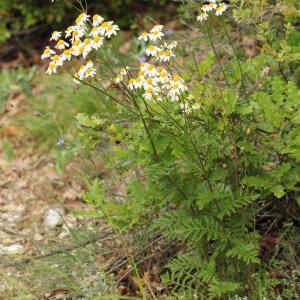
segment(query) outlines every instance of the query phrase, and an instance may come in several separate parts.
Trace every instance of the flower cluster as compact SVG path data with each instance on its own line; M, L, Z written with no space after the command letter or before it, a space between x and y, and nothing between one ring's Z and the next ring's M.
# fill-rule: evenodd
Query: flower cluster
M185 84L183 79L178 75L173 75L165 69L166 68L142 61L136 77L131 77L128 67L122 68L114 81L119 84L124 81L124 77L128 77L127 88L132 91L136 91L141 92L144 98L148 100L153 99L160 101L164 98L168 98L172 101L177 101L183 93L187 91L187 87ZM146 50L146 55L155 59L160 62L168 62L171 58L175 56L173 49L177 46L177 42L175 41L169 44L165 42L158 45L151 44ZM161 40L164 35L162 25L156 25L148 32L143 32L138 39L146 42L151 41L153 42Z
M207 19L209 15L208 13L214 11L215 15L218 16L222 15L227 9L227 5L219 0L208 0L208 3L202 5L201 7L201 11L202 11L198 17L197 15L197 21L202 21L200 22L207 20Z
M64 35L65 39L62 38L62 32L54 31L51 36L50 41L56 42L55 51L48 46L46 47L41 57L43 59L51 58L51 61L46 72L48 74L56 73L59 66L62 67L65 61L70 61L74 57L82 57L85 59L92 51L100 48L103 44L105 38L109 39L112 35L116 35L119 28L113 21L104 22L104 18L97 14L90 18L90 16L85 13L81 13L77 18L74 25L68 27L66 30ZM95 76L96 70L92 67L94 66L93 62L89 61L81 66L79 70L74 75L75 78L82 79ZM81 81L75 79L76 84ZM56 52L60 50L60 54Z

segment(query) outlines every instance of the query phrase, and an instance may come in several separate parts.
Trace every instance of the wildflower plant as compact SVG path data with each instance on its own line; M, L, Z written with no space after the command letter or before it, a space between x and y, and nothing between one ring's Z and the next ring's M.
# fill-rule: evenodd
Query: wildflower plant
M203 30L207 35L208 44L205 49L208 53L198 60L194 49L185 44L188 53L181 62L178 58L178 41L167 41L163 25L156 25L149 30L141 33L137 40L145 50L139 62L125 64L121 56L117 62L107 55L111 50L109 44L120 28L111 21L105 22L100 15L89 16L86 11L79 15L75 23L64 32L65 40L62 32L54 32L51 38L56 44L54 48L46 47L43 57L51 60L47 71L48 75L63 70L75 69L72 76L76 85L88 85L119 105L119 110L115 117L96 124L85 116L80 117L82 129L94 130L100 141L99 130L110 142L121 141L122 145L111 143L111 151L107 161L115 167L134 169L143 175L130 181L128 185L128 197L122 202L109 200L90 191L97 209L101 209L113 227L122 232L148 222L168 239L181 242L185 245L167 265L162 279L177 293L184 295L188 290L201 299L224 299L237 294L242 297L252 294L244 285L255 289L255 270L260 263L259 250L258 211L265 209L265 203L269 201L277 203L287 198L290 202L298 191L300 163L299 157L300 143L296 137L299 131L299 90L295 74L299 67L296 54L295 31L280 38L289 44L290 64L278 65L280 49L273 51L278 44L266 45L266 51L251 59L246 59L238 53L222 15L227 11L227 5L220 1L201 2L199 17L193 17L198 30ZM226 46L232 50L220 57L216 41L221 32L228 40ZM105 190L98 179L91 185L98 191ZM214 31L208 23L218 17L218 29Z

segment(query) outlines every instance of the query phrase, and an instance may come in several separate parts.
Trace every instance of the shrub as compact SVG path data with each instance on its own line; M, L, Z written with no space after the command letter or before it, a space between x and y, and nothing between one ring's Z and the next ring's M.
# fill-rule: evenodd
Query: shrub
M261 37L259 54L247 59L236 46L228 29L227 6L218 1L215 8L213 1L210 7L203 6L198 18L205 39L199 33L193 40L179 48L179 55L175 56L176 41L162 42L164 26L158 25L140 36L139 45L142 50L148 42L146 53L150 60L139 67L126 67L122 61L131 59L114 53L116 46L106 41L119 30L118 26L104 22L98 14L92 19L98 33L93 40L88 38L71 42L74 48L58 56L53 56L47 72L51 74L59 71L67 56L82 56L90 59L79 68L74 61L72 75L75 84L85 84L118 104L119 113L109 119L95 119L82 115L78 117L81 137L90 146L90 136L108 139L111 143L111 152L108 157L109 165L121 171L131 169L140 175L129 179L126 201L113 201L105 197L105 187L97 179L93 182L85 198L100 211L116 230L123 231L145 224L150 224L154 230L159 230L169 240L182 242L185 246L167 263L163 280L176 294L203 299L224 299L235 295L255 297L258 283L256 273L261 262L259 250L260 231L267 230L258 221L258 212L273 204L283 217L294 218L287 208L294 203L299 191L300 150L299 131L300 94L297 75L299 71L299 32L289 23L273 21L257 23L250 29ZM81 30L88 17L84 12L76 20L76 28ZM101 74L97 75L95 64L96 60L102 65ZM211 49L196 46L206 40ZM206 52L199 62L198 55L204 48ZM119 72L115 72L115 61L121 68ZM190 16L194 8L193 3L189 3ZM218 40L227 46L220 48ZM47 48L43 56L50 56ZM57 48L63 43L58 41Z

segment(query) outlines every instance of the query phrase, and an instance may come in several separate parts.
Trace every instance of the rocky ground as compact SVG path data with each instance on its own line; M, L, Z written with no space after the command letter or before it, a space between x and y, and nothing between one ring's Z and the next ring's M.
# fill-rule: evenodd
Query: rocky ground
M80 200L82 187L74 176L60 175L56 172L54 162L49 154L42 154L38 152L26 137L26 133L21 126L15 124L16 117L21 113L26 97L22 95L13 95L0 116L0 268L9 273L7 266L17 260L32 256L38 253L39 244L47 243L49 239L62 239L69 234L69 229L80 221L69 213L72 208L78 208L84 205ZM0 272L0 295L8 288ZM5 143L11 145L10 156L4 146ZM37 87L35 93L40 92Z

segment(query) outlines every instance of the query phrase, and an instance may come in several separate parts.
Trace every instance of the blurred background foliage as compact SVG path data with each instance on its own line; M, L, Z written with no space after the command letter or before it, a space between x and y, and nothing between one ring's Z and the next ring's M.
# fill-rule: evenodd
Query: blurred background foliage
M78 5L75 0L67 1L60 0L53 3L46 1L26 0L28 1L16 0L12 1L6 0L0 0L0 42L12 38L14 39L22 35L35 32L41 33L41 29L47 30L64 26L72 21L78 12L72 5ZM112 18L117 21L120 26L124 27L128 27L133 24L137 12L155 9L159 12L159 8L171 1L161 0L144 0L140 1L130 0L117 0L113 1L107 0L90 0L88 1L89 12L97 11L96 10L104 16Z

